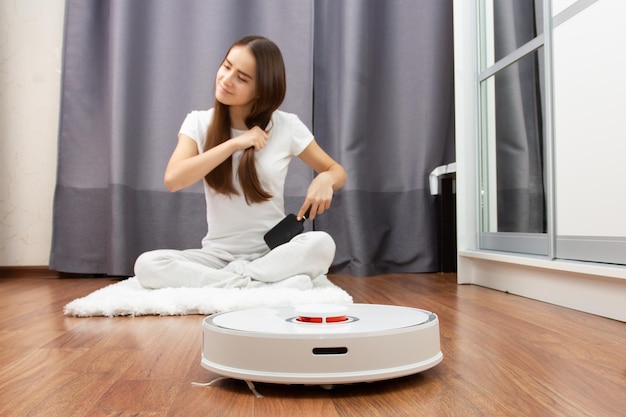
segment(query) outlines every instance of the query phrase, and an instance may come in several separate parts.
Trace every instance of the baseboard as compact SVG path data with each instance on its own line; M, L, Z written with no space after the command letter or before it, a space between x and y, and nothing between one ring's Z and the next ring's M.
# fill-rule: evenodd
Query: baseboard
M48 266L0 266L0 279L5 278L59 278L60 274L56 271L53 271L48 268Z
M623 306L626 295L626 268L622 266L606 265L592 265L588 263L543 260L535 258L499 254L464 251L459 255L458 282L478 285L589 313L621 321L626 322L626 311Z

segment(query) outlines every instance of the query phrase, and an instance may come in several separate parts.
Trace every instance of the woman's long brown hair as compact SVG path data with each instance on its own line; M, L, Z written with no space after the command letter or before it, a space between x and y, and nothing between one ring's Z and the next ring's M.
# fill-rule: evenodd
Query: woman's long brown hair
M240 39L231 46L224 59L234 46L246 46L256 59L256 92L258 97L254 103L250 113L244 122L249 129L258 126L263 129L267 128L273 113L280 105L284 99L286 90L286 77L284 63L280 50L272 41L260 36L247 36ZM255 163L255 151L253 147L244 150L238 169L238 177L247 203L257 203L269 200L273 196L263 189L257 174ZM231 127L229 113L229 107L215 99L213 119L208 128L204 150L210 149L230 139L231 135ZM232 156L205 176L208 185L218 192L226 195L239 194L233 185L232 164Z

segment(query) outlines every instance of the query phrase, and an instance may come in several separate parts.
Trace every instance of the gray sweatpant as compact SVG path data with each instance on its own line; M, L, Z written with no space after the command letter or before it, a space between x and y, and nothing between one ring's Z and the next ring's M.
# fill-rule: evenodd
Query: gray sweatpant
M186 287L205 287L236 288L255 287L270 283L275 283L293 277L312 279L327 273L335 254L335 243L330 235L321 231L311 231L298 235L288 242L275 248L264 255L234 256L224 251L201 249L177 250L165 249L146 252L140 255L135 262L134 273L141 285L147 288Z

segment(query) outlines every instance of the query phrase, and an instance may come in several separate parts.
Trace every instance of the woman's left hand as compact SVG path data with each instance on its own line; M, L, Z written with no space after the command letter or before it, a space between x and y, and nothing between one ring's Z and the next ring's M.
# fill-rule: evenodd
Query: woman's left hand
M299 157L318 174L313 180L308 188L305 200L297 214L297 219L301 220L306 212L310 209L308 218L312 220L317 215L322 213L330 207L333 197L333 191L342 187L346 181L347 176L345 171L341 165L335 161L321 149L314 139L300 154Z
M317 214L321 214L330 207L333 196L333 186L334 180L331 174L327 172L322 172L315 177L308 188L305 200L297 215L298 221L302 218L308 209L310 208L308 219L313 220Z

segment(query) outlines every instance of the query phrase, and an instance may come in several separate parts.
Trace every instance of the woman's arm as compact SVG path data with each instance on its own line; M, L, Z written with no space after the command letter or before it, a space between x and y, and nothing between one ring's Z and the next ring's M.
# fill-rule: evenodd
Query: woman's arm
M309 218L314 219L317 214L320 214L330 207L333 196L333 191L339 189L345 184L347 177L346 173L342 166L334 160L313 140L298 157L305 163L318 173L309 186L304 203L297 214L297 218L300 220L310 206Z
M211 171L222 163L236 151L253 147L258 150L264 147L267 140L267 132L255 127L240 136L228 140L202 153L198 153L197 145L195 141L186 135L180 134L177 145L172 154L166 168L164 178L164 184L169 191L177 191L187 187L202 179Z
M199 154L196 142L188 136L180 134L177 145L172 154L166 168L164 178L164 183L167 189L172 192L180 190L193 184L201 179L235 152L233 144L227 141L205 152Z

